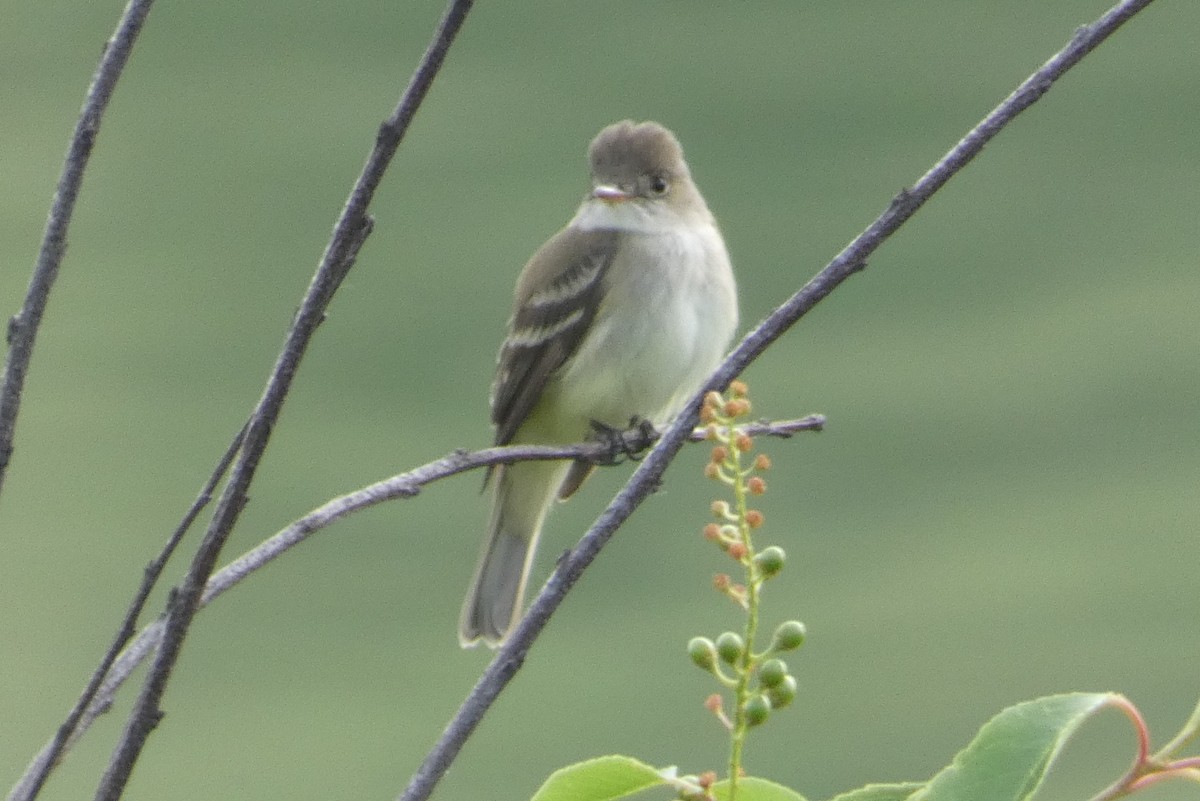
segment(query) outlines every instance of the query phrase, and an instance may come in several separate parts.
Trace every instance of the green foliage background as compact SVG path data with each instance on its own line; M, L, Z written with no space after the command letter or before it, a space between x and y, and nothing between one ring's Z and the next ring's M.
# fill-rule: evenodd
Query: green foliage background
M827 432L766 445L775 460L766 531L792 558L769 592L767 625L794 616L809 624L810 644L794 663L801 698L751 741L750 769L818 798L873 780L926 779L1002 706L1041 694L1078 689L1125 691L1166 739L1197 696L1197 519L1200 515L1198 299L1200 4L1157 3L1069 76L746 375L762 415L829 414ZM534 248L568 218L585 184L584 147L598 128L621 117L655 118L676 129L725 232L740 276L745 329L795 289L1082 24L1103 12L1108 0L965 3L556 3L479 4L374 205L378 226L306 361L229 552L230 558L329 497L460 448L487 444L486 390L517 270ZM72 231L71 245L36 351L0 518L0 784L6 788L61 720L105 647L137 581L255 400L351 181L425 45L442 3L221 2L158 5L106 118ZM475 475L439 484L415 500L374 510L323 534L202 614L165 702L167 716L135 774L127 799L392 798L473 683L488 654L459 651L453 630L486 512ZM582 582L439 790L437 798L525 798L558 765L615 750L692 772L723 765L724 737L700 704L711 686L683 654L688 637L733 626L739 617L707 588L722 561L699 537L710 496L699 449L685 455ZM0 2L0 312L15 312L28 279L69 131L119 2ZM1116 716L1086 735L1045 797L1087 795L1124 769L1132 739ZM54 777L44 799L89 797L132 696L129 691ZM615 468L553 516L539 567L543 574L628 474ZM1149 799L1194 798L1194 788L1161 787Z

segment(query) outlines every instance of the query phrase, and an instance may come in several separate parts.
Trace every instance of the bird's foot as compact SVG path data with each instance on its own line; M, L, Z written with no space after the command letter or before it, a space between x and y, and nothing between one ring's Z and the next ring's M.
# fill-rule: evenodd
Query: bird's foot
M639 416L635 416L630 419L627 429L622 430L597 420L591 420L592 435L590 439L607 444L608 452L596 463L604 465L618 464L625 459L638 462L659 437L659 432L653 423Z

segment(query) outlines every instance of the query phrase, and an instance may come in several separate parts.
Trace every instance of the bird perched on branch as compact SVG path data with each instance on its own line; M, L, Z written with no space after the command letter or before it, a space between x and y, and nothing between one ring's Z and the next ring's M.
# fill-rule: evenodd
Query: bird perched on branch
M496 444L567 444L582 441L597 427L622 428L636 417L662 426L672 419L720 361L734 333L738 318L735 282L723 238L692 177L676 137L659 123L623 121L604 128L589 145L591 188L571 221L532 256L518 278L507 338L502 347L490 397ZM483 641L493 647L504 641L518 617L540 530L551 502L570 498L594 468L589 462L529 461L497 467L491 476L492 507L482 554L462 611L458 636L464 648Z

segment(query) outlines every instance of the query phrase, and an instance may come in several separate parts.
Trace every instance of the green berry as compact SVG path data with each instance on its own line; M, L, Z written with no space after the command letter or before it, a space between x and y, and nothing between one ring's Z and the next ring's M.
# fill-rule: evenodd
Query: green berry
M786 663L780 659L770 659L763 663L759 670L759 683L764 688L773 688L779 685L788 676Z
M780 652L794 650L800 647L805 640L806 632L804 624L799 621L793 620L782 623L775 631L771 646L771 651Z
M779 684L768 689L766 692L767 697L772 707L777 709L785 707L793 701L797 692L797 683L795 678L790 675L785 675Z
M752 727L760 725L765 722L771 710L771 704L765 696L761 695L757 695L750 698L747 702L745 708L745 719L748 726Z
M728 664L733 665L739 664L744 653L745 647L743 640L739 635L733 632L724 632L716 639L716 649L721 659Z
M712 641L705 637L695 637L689 641L687 648L689 656L695 665L705 670L710 671L714 668L717 656L716 647Z
M763 578L772 578L782 570L786 558L784 550L777 546L771 546L764 549L755 556L753 561L758 568Z

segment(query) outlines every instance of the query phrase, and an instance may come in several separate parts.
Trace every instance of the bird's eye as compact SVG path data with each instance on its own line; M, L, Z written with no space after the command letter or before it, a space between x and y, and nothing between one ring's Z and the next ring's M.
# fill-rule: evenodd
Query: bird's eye
M662 176L652 176L650 180L650 187L652 194L661 196L666 193L669 187L668 181Z

